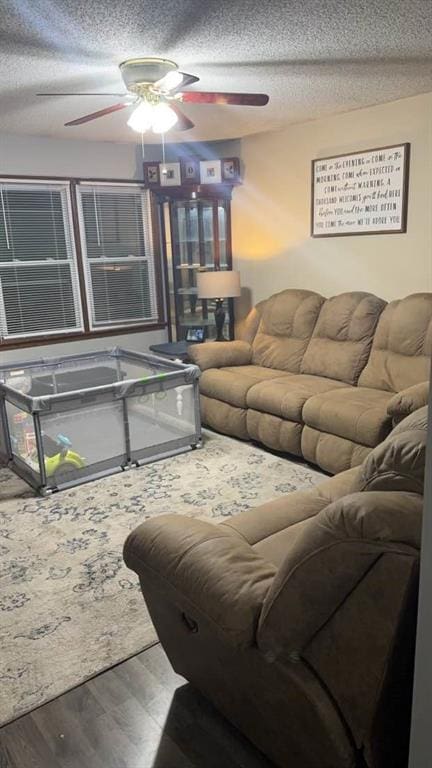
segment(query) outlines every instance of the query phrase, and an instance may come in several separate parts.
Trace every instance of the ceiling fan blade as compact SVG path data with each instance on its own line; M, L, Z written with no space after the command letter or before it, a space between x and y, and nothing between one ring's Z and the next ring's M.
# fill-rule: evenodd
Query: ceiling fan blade
M169 72L159 80L154 83L152 87L153 90L160 91L166 93L174 94L185 87L199 81L199 77L182 72L178 70L174 70Z
M127 103L119 103L86 115L84 116L68 122L65 125L66 127L79 125L99 118L111 113L119 111L131 105Z
M193 128L195 124L187 117L174 101L170 101L169 104L170 108L176 113L178 119L177 123L173 127L173 131L182 131L187 130Z
M181 72L180 73L183 77L183 79L180 85L176 90L179 90L180 88L184 88L190 85L199 81L201 79L198 77L187 73Z
M190 92L183 92L178 95L181 102L186 103L229 105L256 106L265 106L269 100L269 96L265 94L209 92L192 91Z
M108 92L102 93L101 92L95 93L86 92L84 93L79 93L76 92L72 93L36 93L37 96L49 97L54 96L52 97L71 96L108 96L125 97L131 94L126 93L106 93Z

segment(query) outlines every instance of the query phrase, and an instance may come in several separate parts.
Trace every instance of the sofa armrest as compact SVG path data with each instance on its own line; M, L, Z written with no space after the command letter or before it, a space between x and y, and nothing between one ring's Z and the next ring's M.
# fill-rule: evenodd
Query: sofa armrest
M398 422L416 410L428 404L429 392L429 381L425 381L410 387L394 395L389 402L387 406L387 411L394 421Z
M214 342L208 342L201 344L191 345L188 350L188 354L192 361L203 371L210 368L218 368L228 366L237 366L250 364L252 360L252 347L248 342L237 340L238 341Z
M255 643L256 629L264 600L276 571L275 567L256 554L249 544L221 527L199 520L178 515L164 515L144 523L130 534L124 546L124 558L126 565L139 575L144 595L146 583L158 586L166 599L170 600L187 618L199 626L201 620L210 623L215 632L223 637L226 642L237 647L244 647Z
M421 535L423 497L417 493L383 492L355 492L331 504L309 521L279 569L267 594L259 622L257 637L258 646L272 660L281 656L296 658L345 601L384 554L390 553L417 558ZM391 583L389 589L397 589L397 583Z

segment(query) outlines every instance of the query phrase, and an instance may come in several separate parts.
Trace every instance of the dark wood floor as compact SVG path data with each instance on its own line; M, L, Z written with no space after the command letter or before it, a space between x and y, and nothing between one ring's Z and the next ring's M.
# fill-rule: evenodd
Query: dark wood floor
M0 768L272 768L271 764L195 690L173 671L161 647L157 645L149 649L0 729Z

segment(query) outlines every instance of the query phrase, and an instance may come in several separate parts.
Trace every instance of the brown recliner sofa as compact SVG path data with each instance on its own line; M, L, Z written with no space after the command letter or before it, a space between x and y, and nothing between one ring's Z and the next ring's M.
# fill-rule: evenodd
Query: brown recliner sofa
M303 457L333 474L360 464L367 455L389 432L394 424L414 408L425 404L428 390L429 358L432 351L432 293L415 294L388 304L374 295L362 292L345 293L328 299L310 291L287 289L262 302L253 310L245 323L241 339L231 342L211 342L190 347L190 357L201 369L200 390L201 410L203 423L225 434L258 441L270 448Z
M406 768L416 616L417 581L421 525L427 413L424 407L402 421L385 441L370 453L362 465L323 482L313 490L296 492L243 513L219 525L171 514L147 521L129 535L124 549L125 563L139 575L144 597L161 641L176 671L194 684L280 768Z

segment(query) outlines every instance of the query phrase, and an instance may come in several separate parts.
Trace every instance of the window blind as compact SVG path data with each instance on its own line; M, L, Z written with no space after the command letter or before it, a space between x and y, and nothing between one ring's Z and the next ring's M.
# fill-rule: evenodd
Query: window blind
M9 339L82 330L82 320L77 265L73 242L68 184L61 183L0 182L0 338Z
M92 328L123 326L155 322L158 318L153 241L149 192L136 185L80 184L77 191L80 222L81 242L86 279L86 286L90 318Z

